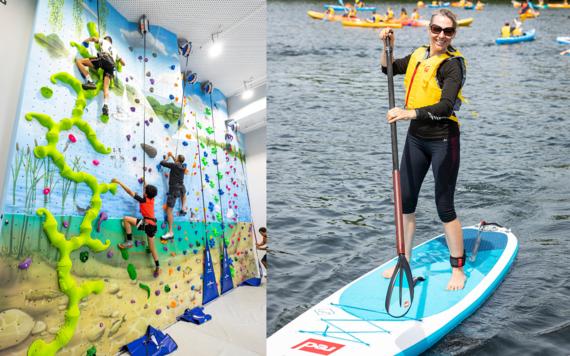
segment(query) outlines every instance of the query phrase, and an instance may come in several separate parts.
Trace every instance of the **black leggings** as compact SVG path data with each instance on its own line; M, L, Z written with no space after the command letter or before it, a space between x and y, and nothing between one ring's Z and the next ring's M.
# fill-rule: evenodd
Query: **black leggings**
M457 219L454 207L454 194L460 163L460 141L458 136L445 140L423 140L408 133L406 139L400 170L401 174L402 209L404 214L410 214L415 212L421 186L431 164L435 182L435 198L438 214L442 222L447 223Z

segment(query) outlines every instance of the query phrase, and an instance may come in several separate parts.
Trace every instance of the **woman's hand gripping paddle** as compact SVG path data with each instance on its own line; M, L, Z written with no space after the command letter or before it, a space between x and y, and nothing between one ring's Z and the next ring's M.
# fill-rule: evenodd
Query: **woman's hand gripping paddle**
M391 129L391 135L393 170L394 197L397 246L398 260L388 287L385 306L387 311L392 317L399 318L407 314L411 307L414 295L414 286L415 282L412 276L410 267L405 255L405 248L403 226L403 218L401 197L399 163L397 141L397 131L396 122L390 123ZM386 39L387 76L388 78L389 100L389 110L395 107L393 76L392 55L392 48L389 35Z

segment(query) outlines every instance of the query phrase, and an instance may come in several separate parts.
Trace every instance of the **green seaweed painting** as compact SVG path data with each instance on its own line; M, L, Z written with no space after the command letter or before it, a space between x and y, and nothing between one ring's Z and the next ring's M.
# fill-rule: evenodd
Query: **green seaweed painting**
M105 37L106 30L107 20L109 13L109 11L106 0L100 0L98 12L100 27L101 35L100 33L101 39Z
M26 120L31 121L35 119L49 131L46 135L47 146L40 145L34 148L34 155L40 159L50 158L58 169L62 177L77 183L85 183L92 190L91 207L87 212L80 226L80 235L67 240L64 235L58 232L58 224L51 212L44 208L38 209L36 214L46 216L43 228L51 244L59 250L60 256L57 267L60 290L69 297L69 304L65 314L65 324L58 332L54 341L48 344L41 340L36 340L28 350L28 356L51 356L56 354L59 349L69 343L73 335L80 317L79 300L93 293L100 294L105 284L101 281L89 281L77 286L76 282L71 276L72 263L69 254L85 245L95 252L103 251L111 245L109 239L103 244L100 240L91 238L92 224L98 215L102 204L100 195L110 192L115 195L117 187L116 183L99 183L95 177L82 171L76 172L66 164L64 156L58 151L57 146L60 131L69 130L74 126L84 132L95 151L104 154L109 154L112 150L98 141L96 134L87 122L82 120L82 116L87 103L86 99L91 99L99 93L100 89L84 91L79 80L64 71L51 76L52 83L56 84L58 80L69 85L77 93L77 97L71 118L64 118L59 123L55 123L50 116L38 113L29 113L25 115Z
M61 30L63 22L64 16L64 11L63 7L64 7L65 0L49 0L48 4L48 8L50 12L49 23L51 28L53 32L57 32Z
M82 38L83 20L82 16L83 12L83 0L74 0L73 11L73 15L75 23L75 28L74 26L75 33L75 37L77 40L81 40Z

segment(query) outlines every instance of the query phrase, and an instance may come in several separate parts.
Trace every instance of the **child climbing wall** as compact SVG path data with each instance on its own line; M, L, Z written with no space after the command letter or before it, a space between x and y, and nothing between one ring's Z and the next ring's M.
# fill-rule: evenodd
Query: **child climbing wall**
M184 94L175 34L151 25L145 42L135 23L130 23L105 1L39 0L22 91L22 98L15 124L6 183L2 190L0 239L0 355L53 355L66 352L80 356L94 345L100 354L114 355L119 347L141 336L149 324L157 328L172 323L183 310L203 303L205 247L210 248L217 290L223 291L221 256L225 242L232 272L232 287L258 274L252 247L251 217L245 190L246 179L243 167L243 138L225 128L227 117L225 96L217 90L210 94L202 94L199 83L186 85ZM115 177L142 194L142 177L158 188L155 207L159 236L166 232L164 209L166 198L168 169L156 167L168 151L185 155L188 215L174 217L175 239L156 245L163 273L154 275L154 262L148 251L144 231L133 231L135 246L126 253L116 246L126 238L121 222L123 215L140 216L137 203L110 181ZM98 89L85 91L81 87L83 80L74 61L96 55L96 46L85 47L80 43L87 37L109 35L125 63L112 81L108 117L100 116L103 99L101 73L90 70Z

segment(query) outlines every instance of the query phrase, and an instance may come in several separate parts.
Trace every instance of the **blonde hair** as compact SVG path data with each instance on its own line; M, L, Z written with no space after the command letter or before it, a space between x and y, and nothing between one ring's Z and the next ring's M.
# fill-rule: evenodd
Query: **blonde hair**
M444 8L438 8L432 15L429 24L430 28L432 26L433 20L435 16L443 16L447 17L451 20L453 24L453 28L456 30L458 28L458 24L457 19L455 15L451 10Z

